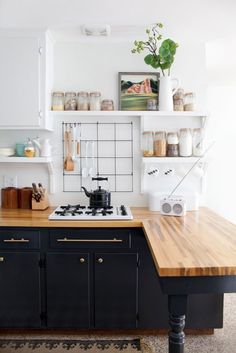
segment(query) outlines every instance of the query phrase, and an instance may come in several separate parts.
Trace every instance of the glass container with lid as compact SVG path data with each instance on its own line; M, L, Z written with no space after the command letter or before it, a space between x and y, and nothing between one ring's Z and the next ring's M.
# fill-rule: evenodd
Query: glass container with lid
M106 111L113 111L114 109L114 105L113 100L107 99L105 100L103 100L101 104L101 110Z
M77 109L76 93L74 92L66 92L65 95L65 104L64 104L66 112L67 111L71 110L73 111Z
M204 133L204 129L200 128L197 128L193 129L193 156L201 157L204 153L204 139L205 135Z
M81 110L85 111L89 110L89 96L88 92L82 91L80 92L78 92L77 97L78 95L77 104L77 110Z
M185 93L184 98L184 110L187 111L194 111L195 107L195 93L191 92L187 92L189 93Z
M154 151L153 147L154 143L154 139L153 132L151 131L144 131L142 135L142 152L144 157L150 157L154 155Z
M162 157L166 156L166 133L163 131L158 131L160 132L155 132L154 147L154 155L158 157Z
M178 157L179 153L179 143L178 136L176 132L169 132L167 135L167 156L170 157Z
M64 93L62 92L53 92L52 95L52 110L55 111L63 111L64 109Z
M90 95L90 110L101 110L101 93L99 92L91 92Z
M192 138L191 129L187 128L182 128L184 129L180 129L179 134L179 155L183 157L188 157L192 155Z

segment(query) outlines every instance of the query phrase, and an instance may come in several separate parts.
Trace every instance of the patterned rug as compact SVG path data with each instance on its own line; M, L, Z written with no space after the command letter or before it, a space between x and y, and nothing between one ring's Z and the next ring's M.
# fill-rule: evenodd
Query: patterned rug
M141 351L139 339L125 340L70 340L48 339L16 339L14 340L0 339L0 352L3 353L61 353L68 351L72 353L102 353L116 353L120 352L129 353L137 353Z

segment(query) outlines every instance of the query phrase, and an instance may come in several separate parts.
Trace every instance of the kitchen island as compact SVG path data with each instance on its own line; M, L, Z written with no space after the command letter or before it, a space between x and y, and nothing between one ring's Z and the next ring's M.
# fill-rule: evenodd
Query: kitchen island
M169 317L171 329L169 336L169 353L182 353L184 349L184 335L185 315L187 311L187 302L188 296L194 294L236 292L236 226L227 221L207 208L202 208L197 212L188 212L185 217L170 217L162 216L157 212L151 212L143 208L131 208L135 219L127 221L76 221L72 222L64 221L48 221L48 215L52 212L52 208L45 211L17 210L0 210L0 226L2 230L6 227L55 228L55 227L66 228L142 228L156 267L158 277L163 293L168 294Z

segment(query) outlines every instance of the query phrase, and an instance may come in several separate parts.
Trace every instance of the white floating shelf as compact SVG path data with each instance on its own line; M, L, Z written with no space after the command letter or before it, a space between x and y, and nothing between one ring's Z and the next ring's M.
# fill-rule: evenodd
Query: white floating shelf
M32 163L30 164L41 163L46 164L48 169L50 186L50 193L54 193L54 172L53 168L52 157L21 157L11 156L9 157L0 157L0 163L28 163L26 164Z
M200 157L143 157L142 159L143 163L161 164L163 163L167 164L168 163L190 163L192 164L196 162L199 158ZM199 162L202 161L203 158L202 157L199 161Z
M175 111L171 112L165 111L50 111L49 114L53 116L83 116L81 117L92 116L94 117L99 116L105 117L118 116L138 116L136 117L145 116L153 116L174 117L205 117L208 115L207 112L201 111Z

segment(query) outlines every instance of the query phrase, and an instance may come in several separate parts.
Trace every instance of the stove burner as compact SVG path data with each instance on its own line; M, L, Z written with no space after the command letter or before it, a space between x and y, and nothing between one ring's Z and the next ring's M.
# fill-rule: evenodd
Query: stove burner
M65 206L60 206L61 209L70 210L72 208L77 210L81 209L85 209L87 207L85 206L81 206L80 204L76 205L71 205L69 204Z

